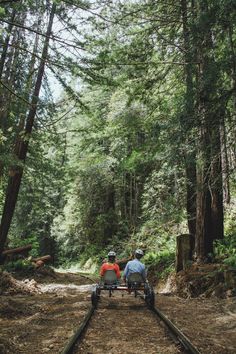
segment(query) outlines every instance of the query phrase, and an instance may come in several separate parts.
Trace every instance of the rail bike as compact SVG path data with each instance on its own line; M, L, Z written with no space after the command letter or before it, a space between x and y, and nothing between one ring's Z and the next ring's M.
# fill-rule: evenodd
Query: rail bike
M114 270L107 270L99 283L95 285L92 291L91 297L92 305L96 306L100 298L102 291L108 291L110 298L114 292L118 291L122 291L126 292L130 294L133 293L135 297L142 296L149 307L154 307L155 299L155 295L152 286L146 281L145 281L140 273L131 273L128 278L126 284L121 284L118 279Z

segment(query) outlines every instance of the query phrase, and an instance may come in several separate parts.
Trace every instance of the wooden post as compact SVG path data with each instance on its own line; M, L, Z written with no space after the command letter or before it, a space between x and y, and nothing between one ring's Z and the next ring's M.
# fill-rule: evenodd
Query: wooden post
M190 234L182 234L177 236L176 241L176 272L178 272L185 269L187 265L188 262L192 260L192 251L194 248L194 236Z

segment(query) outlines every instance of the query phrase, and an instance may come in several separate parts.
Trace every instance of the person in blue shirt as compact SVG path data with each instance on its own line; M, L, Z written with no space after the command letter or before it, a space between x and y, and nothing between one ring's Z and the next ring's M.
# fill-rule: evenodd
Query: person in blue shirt
M128 280L130 274L133 273L140 273L142 276L144 281L146 281L147 274L145 267L145 266L140 260L143 256L144 255L142 250L141 249L137 249L135 252L135 258L127 263L127 264L124 270L124 281Z

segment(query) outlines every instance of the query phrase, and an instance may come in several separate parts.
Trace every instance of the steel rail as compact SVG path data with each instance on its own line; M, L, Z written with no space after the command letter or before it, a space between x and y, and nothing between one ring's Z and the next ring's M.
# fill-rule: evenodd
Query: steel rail
M185 350L190 354L201 354L195 347L183 332L178 329L173 323L173 322L168 319L158 308L149 306L149 309L153 312L162 320L169 330L171 334L173 334L177 341L181 343ZM139 292L140 297L144 299L145 301L145 296L144 296L140 293Z
M182 331L179 330L161 311L155 307L148 306L151 311L153 312L161 319L168 329L172 338L177 345L176 341L182 345L182 346L188 354L201 354L194 346ZM75 331L74 335L71 337L66 346L59 354L73 354L73 351L75 344L79 343L95 310L97 306L91 306L91 307L84 318L82 323L79 328ZM143 299L145 298L141 293L137 294Z
M161 319L172 333L174 333L174 334L177 339L182 345L189 354L200 354L200 353L193 345L183 332L178 329L160 310L154 307L149 309L153 312L161 318Z
M79 343L86 328L93 314L96 307L95 306L91 306L91 307L84 318L82 323L78 329L76 330L74 334L70 339L65 347L60 353L61 354L72 354L75 344Z

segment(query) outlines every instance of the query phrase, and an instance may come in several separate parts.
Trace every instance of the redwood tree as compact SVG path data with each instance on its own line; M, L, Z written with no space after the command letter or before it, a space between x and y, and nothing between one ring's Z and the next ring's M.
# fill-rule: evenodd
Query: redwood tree
M24 133L18 136L18 140L16 144L15 152L16 156L19 160L19 164L11 169L9 173L10 174L6 193L6 197L3 211L2 216L0 228L0 254L2 253L7 237L11 222L14 212L21 183L23 172L23 167L27 154L28 149L29 141L34 123L36 114L38 101L44 73L45 67L45 63L47 56L49 46L49 42L50 36L52 32L53 21L56 9L56 4L54 3L51 8L51 10L48 24L44 42L41 58L38 69L37 76L34 89L32 93L32 98L30 104L30 106L26 120L25 126L23 131Z

